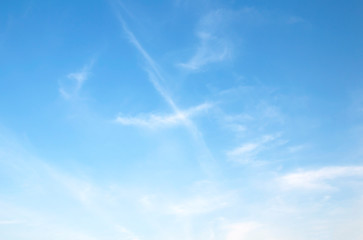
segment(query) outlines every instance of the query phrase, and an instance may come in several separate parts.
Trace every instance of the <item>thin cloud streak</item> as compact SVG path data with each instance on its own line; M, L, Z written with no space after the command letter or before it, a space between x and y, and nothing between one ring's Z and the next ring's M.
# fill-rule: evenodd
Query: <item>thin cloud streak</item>
M172 98L171 98L169 94L163 87L160 82L161 82L165 81L163 76L161 74L155 62L146 51L139 42L137 38L135 36L129 29L126 23L119 12L117 12L117 16L122 26L124 32L128 38L131 44L136 48L146 61L149 66L149 69L145 69L149 75L149 79L150 81L158 92L164 99L172 108L175 112L179 111L179 110Z

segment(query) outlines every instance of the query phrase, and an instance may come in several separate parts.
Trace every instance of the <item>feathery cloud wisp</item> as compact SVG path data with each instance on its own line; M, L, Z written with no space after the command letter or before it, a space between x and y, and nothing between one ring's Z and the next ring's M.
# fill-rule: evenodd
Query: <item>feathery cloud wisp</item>
M231 54L231 48L226 40L220 38L209 33L199 32L198 36L200 43L195 53L189 60L184 63L177 64L185 69L192 70L197 70L206 65L210 63L220 62L228 58Z
M177 64L181 67L188 70L198 70L204 66L211 63L219 62L223 61L227 59L231 56L232 49L232 45L227 39L225 35L221 33L219 28L223 28L222 23L228 16L231 12L220 10L212 11L201 19L198 28L197 32L197 36L199 40L199 44L195 52L191 58L185 62Z

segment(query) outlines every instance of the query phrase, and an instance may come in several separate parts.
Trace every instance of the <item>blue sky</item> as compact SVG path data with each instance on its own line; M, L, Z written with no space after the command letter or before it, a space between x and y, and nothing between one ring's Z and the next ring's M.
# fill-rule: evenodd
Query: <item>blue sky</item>
M123 1L60 1L19 0L0 2L0 234L4 239L139 240L252 240L363 239L363 74L362 61L363 23L361 1L219 1L215 0Z

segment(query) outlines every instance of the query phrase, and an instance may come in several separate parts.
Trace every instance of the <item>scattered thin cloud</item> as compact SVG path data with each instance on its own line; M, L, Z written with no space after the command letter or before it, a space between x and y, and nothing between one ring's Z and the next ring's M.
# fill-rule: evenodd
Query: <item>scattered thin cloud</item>
M286 81L278 76L295 78L297 60L281 68L281 59L286 60L290 55L264 57L264 53L280 52L265 36L274 33L273 41L283 43L288 29L307 26L303 18L283 14L284 6L274 5L275 12L248 7L236 10L232 8L241 4L200 0L172 0L179 9L170 9L170 4L153 7L128 1L141 15L133 14L118 0L111 0L111 8L130 15L125 19L117 12L121 30L144 63L145 79L170 107L166 112L154 111L132 115L114 113L111 124L99 116L93 121L86 121L87 128L60 120L59 114L49 114L45 117L33 119L19 128L18 124L11 124L31 151L40 151L42 156L53 156L52 159L41 159L19 146L16 140L0 132L0 176L3 188L0 201L0 235L8 239L75 239L79 240L112 239L140 240L145 239L205 240L278 239L362 239L362 204L363 166L325 166L330 159L320 157L335 155L335 162L358 162L361 155L360 128L347 131L351 124L358 124L363 112L363 94L358 94L353 111L358 119L344 121L344 126L335 121L333 132L327 132L326 128L308 132L297 128L310 124L307 118L321 118L323 122L332 110L323 108L326 102L314 97L321 111L299 111L291 98L278 97L295 90L285 85ZM19 79L19 83L3 82L10 92L3 99L17 100L14 85L37 78L27 66L20 76L16 70L29 59L17 60L25 52L32 59L37 59L36 66L43 66L48 51L59 45L58 37L68 37L62 33L74 33L67 19L56 14L57 8L37 5L37 9L48 9L54 19L48 17L57 27L68 30L37 38L51 43L40 52L31 48L34 41L28 41L20 50L18 56L13 56L17 41L7 41L10 60L4 76L8 79ZM113 27L105 29L100 39L90 30L79 32L76 38L82 41L68 42L55 52L69 49L89 39L97 43L107 35L106 74L117 85L118 74L130 75L138 64L131 62L121 67L114 64L117 56L130 50L124 43L118 47ZM55 93L72 104L80 115L86 112L78 101L88 84L94 64L93 60L79 69L65 72ZM161 65L148 53L155 52L162 53L161 59L170 59L168 49L178 48L187 39L180 36L191 28L196 41L186 56L175 56L179 59L177 71ZM196 77L205 81L188 85L182 81L188 73L202 71L234 59L239 63L229 66L227 72L221 69ZM4 110L4 122L24 118L24 111L34 102L19 101ZM103 88L96 105L104 112L112 111L120 101L129 101L120 95L116 101L108 97L109 87ZM247 164L263 164L276 160L279 166L254 169L245 166L235 169L219 158L214 165L212 152L223 159L227 157L232 162ZM18 22L16 31L11 33L11 40L27 34L32 39L33 29L49 29L45 26ZM137 38L144 28L136 29L140 18L152 20L148 23L160 29L164 33ZM241 85L242 81L231 78L234 71L244 71L246 76L257 75L268 78L260 83L251 81L251 86ZM181 127L172 132L155 131L145 137L121 126L131 126L142 130ZM100 26L109 24L109 8L95 5ZM295 165L305 166L315 160L321 168L275 173ZM215 104L207 103L181 109L183 99L193 103L198 99L209 99ZM237 59L241 38L251 45L243 56L250 59ZM148 87L128 85L138 90L134 94L143 94L143 99L151 98ZM265 91L262 82L266 82L270 86L283 85L279 91ZM76 28L88 25L86 15L80 15ZM324 147L318 150L312 148L307 155L305 150L320 141ZM197 117L210 112L217 114L200 121L194 121ZM36 103L40 109L51 108L57 113L59 109L53 104L45 106ZM16 8L6 3L9 20ZM290 45L294 53L312 45L295 46ZM289 142L278 134L264 135L281 131L281 124ZM349 152L355 146L360 154L353 158ZM329 94L329 100L335 101L342 94ZM338 133L345 135L343 140L329 138ZM143 45L144 40L154 47L150 52ZM31 89L19 92L26 96L34 95ZM345 100L335 112L344 113ZM341 32L324 32L328 38ZM201 14L202 18L194 24L192 18ZM339 76L348 71L343 70L329 75ZM53 63L62 62L64 56L58 56ZM254 28L261 23L271 25L258 29ZM82 5L76 5L70 12L77 12ZM216 90L217 94L211 94L208 84ZM231 9L210 9L224 5ZM257 71L271 62L275 63L261 71ZM195 141L191 141L184 131L190 133ZM23 19L33 11L29 7ZM354 188L334 192L347 186ZM296 78L299 84L306 76ZM39 85L45 93L48 86ZM353 131L360 139L350 137ZM94 31L100 27L90 23ZM302 145L307 138L314 141ZM193 9L179 8L193 5ZM178 92L178 98L174 98L173 92ZM305 85L307 91L312 80ZM322 76L324 69L315 76ZM305 33L293 31L299 36ZM283 145L283 153L277 148ZM181 51L173 49L171 54Z

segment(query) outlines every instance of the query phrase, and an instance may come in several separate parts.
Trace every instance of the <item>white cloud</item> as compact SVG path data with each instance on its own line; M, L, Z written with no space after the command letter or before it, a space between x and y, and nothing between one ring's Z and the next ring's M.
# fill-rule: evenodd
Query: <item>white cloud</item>
M207 65L213 63L222 62L230 59L233 57L233 53L237 50L236 46L238 45L241 39L235 36L236 30L241 31L242 27L251 23L260 22L263 17L260 11L252 7L245 7L240 9L219 9L211 11L201 18L196 28L196 33L198 40L198 44L194 53L187 61L178 64L178 66L188 70L198 70Z
M234 161L241 163L250 163L254 161L256 163L255 159L257 154L264 148L265 144L274 140L279 136L277 135L264 135L259 141L253 142L245 143L236 148L231 150L226 153L229 158Z
M142 117L125 117L119 116L116 118L116 122L121 124L124 125L129 125L140 126L150 128L154 128L162 126L164 127L174 125L182 124L186 118L187 117L183 114L176 114L163 116L151 114L150 116L144 118Z
M246 143L239 147L228 152L227 155L231 157L239 157L247 154L252 152L253 151L260 146L256 143Z
M149 76L149 80L153 85L156 90L172 108L173 110L177 112L178 108L168 92L163 86L162 83L166 81L165 80L159 69L159 68L156 63L153 59L143 47L135 36L132 31L130 31L126 23L122 17L120 13L117 12L117 16L120 22L124 32L128 38L130 42L138 51L142 56L146 62L148 66L149 67L145 70L148 72Z
M205 103L189 109L185 111L180 111L174 114L168 115L158 115L152 114L146 117L130 117L118 116L115 121L120 124L124 125L137 126L149 128L168 127L178 125L187 124L190 117L208 109L212 106L208 103Z
M149 80L153 85L155 89L164 99L169 105L172 109L174 113L174 117L167 117L167 123L174 123L179 121L182 119L188 131L190 132L204 157L199 159L200 165L205 172L210 174L215 166L215 160L204 139L203 135L195 124L188 117L184 117L186 112L181 111L177 105L169 92L165 86L166 80L164 76L160 70L158 65L154 60L144 48L136 37L133 33L128 27L120 12L116 8L115 10L116 14L123 30L123 31L132 45L134 46L144 59L146 63L146 70L149 76ZM134 123L140 124L145 126L146 121L140 121L134 118L126 118L121 116L117 119L125 124L132 125L136 125ZM159 118L151 117L151 124L160 123L163 118Z
M195 53L189 60L184 63L180 63L179 66L183 67L183 68L191 70L197 70L206 65L210 63L220 62L223 61L231 56L231 45L225 40L204 32L200 32L197 34L200 42Z
M173 110L175 115L179 118L184 114L179 108L163 84L166 82L164 77L161 73L157 64L153 59L143 47L133 33L128 27L126 23L120 13L117 11L117 16L120 22L124 32L133 46L137 49L147 63L147 68L146 70L149 76L149 80L153 85L156 91L160 94ZM209 157L209 162L214 161L209 149L206 145L202 134L192 121L185 117L185 124L195 139L203 150ZM135 121L142 124L146 123L143 121ZM129 124L134 121L123 121ZM173 118L168 121L174 121Z
M88 78L90 74L91 69L94 63L94 60L91 60L88 64L84 65L79 71L67 74L67 79L66 79L60 82L60 84L59 91L63 98L68 99L69 99L77 95L84 83Z
M223 22L227 20L230 13L231 12L222 10L216 10L218 11L213 11L208 14L201 19L198 27L197 34L199 41L198 45L195 52L191 58L185 62L177 64L182 67L189 70L197 70L206 65L211 63L220 62L230 58L232 51L232 46L231 42L227 40L226 36L222 35L220 30L223 29Z
M324 190L328 190L334 188L332 183L329 183L329 181L332 181L338 178L351 177L363 177L363 166L345 166L347 167L339 166L333 167L326 167L316 170L303 171L299 171L295 173L291 173L281 177L278 179L284 189L291 189Z

